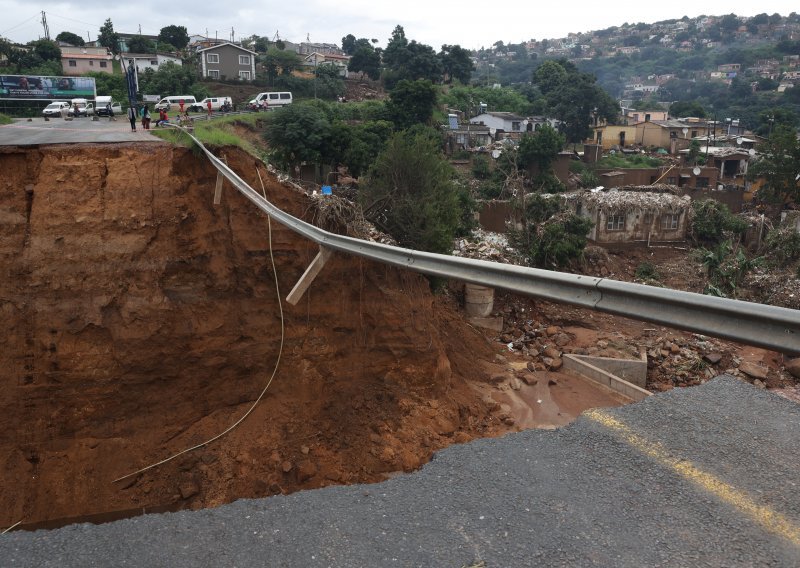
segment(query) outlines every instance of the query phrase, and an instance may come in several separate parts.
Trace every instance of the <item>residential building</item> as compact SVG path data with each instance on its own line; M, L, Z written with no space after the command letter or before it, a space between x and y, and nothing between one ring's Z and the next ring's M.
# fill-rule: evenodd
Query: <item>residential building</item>
M672 119L670 120L642 122L636 125L636 143L646 147L657 147L666 149L673 154L680 150L688 147L693 137L706 135L708 128L706 122L701 122L697 119L680 120Z
M66 47L61 47L61 61L64 74L68 76L79 76L84 75L89 72L113 73L113 57L105 47Z
M182 59L178 56L163 53L147 54L134 54L129 52L124 55L128 65L133 65L137 70L140 73L150 69L157 71L162 64L169 62L173 63L178 66L182 66Z
M328 53L329 54L313 52L304 57L302 64L306 71L313 73L315 68L324 64L334 65L339 71L339 75L345 78L348 78L348 67L351 56L343 55Z
M226 42L221 44L200 49L196 52L200 55L201 65L201 76L216 79L238 79L251 82L255 77L255 70L256 52L244 48L235 44Z
M636 142L636 126L618 125L606 125L594 127L595 135L595 143L601 145L604 151L610 150L616 146L623 148L630 146Z
M298 47L297 53L300 55L309 55L315 53L325 55L338 55L342 56L345 55L344 51L335 44L323 43L301 42Z
M519 138L523 132L532 132L537 130L544 124L548 124L553 127L557 127L557 121L553 119L548 119L544 117L525 117L509 112L485 112L470 119L470 123L475 124L485 125L489 127L492 138L497 139L498 131L502 134L512 138Z

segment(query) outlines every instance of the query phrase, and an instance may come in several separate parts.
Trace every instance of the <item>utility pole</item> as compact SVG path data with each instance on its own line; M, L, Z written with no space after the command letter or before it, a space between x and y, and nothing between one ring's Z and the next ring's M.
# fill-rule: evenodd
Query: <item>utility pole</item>
M49 27L46 19L46 15L44 11L41 12L42 17L42 21L41 22L43 26L44 32L44 38L48 40L50 40L50 38Z

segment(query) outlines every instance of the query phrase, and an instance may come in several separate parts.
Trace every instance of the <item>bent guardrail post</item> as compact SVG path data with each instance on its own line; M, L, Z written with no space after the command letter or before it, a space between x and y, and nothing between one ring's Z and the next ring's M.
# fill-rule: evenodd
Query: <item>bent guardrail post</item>
M379 262L426 274L505 290L546 300L575 305L595 310L730 340L794 355L800 355L800 311L791 309L623 282L525 267L416 251L330 233L283 212L265 199L189 133L184 130L232 185L261 210L288 228L328 249L361 256Z

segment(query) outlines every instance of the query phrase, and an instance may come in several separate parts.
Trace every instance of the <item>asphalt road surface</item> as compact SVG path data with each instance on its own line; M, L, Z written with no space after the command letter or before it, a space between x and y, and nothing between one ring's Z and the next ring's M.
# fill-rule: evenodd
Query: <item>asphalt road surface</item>
M0 563L4 566L157 566L384 567L391 566L454 567L601 566L605 567L800 566L800 405L724 376L697 388L674 390L625 407L588 412L571 425L554 431L534 430L447 448L419 471L380 484L330 488L256 500L243 500L211 510L144 516L102 525L80 524L52 531L12 531L0 537ZM13 490L7 480L3 490Z
M123 116L118 116L115 121L111 121L106 117L100 117L96 122L89 118L79 118L71 120L64 120L60 118L53 118L46 122L44 118L24 119L17 119L11 124L0 126L0 146L32 146L48 144L73 143L109 143L139 141L164 142L159 138L150 134L142 129L139 121L137 121L137 131L133 132L130 127L130 122ZM150 128L154 128L154 120Z

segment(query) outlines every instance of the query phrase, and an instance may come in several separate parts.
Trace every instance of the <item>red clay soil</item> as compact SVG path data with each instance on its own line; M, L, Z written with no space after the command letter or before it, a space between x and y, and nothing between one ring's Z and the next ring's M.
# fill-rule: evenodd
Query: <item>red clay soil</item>
M244 497L257 497L334 484L379 481L394 472L416 469L441 447L530 425L559 425L590 406L619 404L619 400L600 392L570 398L577 385L565 381L542 390L547 381L513 391L534 407L513 412L490 394L503 391L515 368L497 356L499 347L466 323L449 296L434 296L422 276L351 257L335 254L296 307L283 303L284 341L281 349L281 316L274 282L266 217L226 184L221 206L212 205L216 171L189 150L162 144L65 146L0 150L0 311L5 335L0 336L0 528L22 521L28 528L45 521L145 508L210 507ZM272 245L281 297L285 297L317 252L316 246L273 222ZM210 445L116 484L113 480L217 435L243 415L266 385L280 356L278 371L263 400L238 428ZM261 167L270 201L301 218L310 207L305 196L282 184ZM227 150L228 163L256 188L256 160L237 150Z

